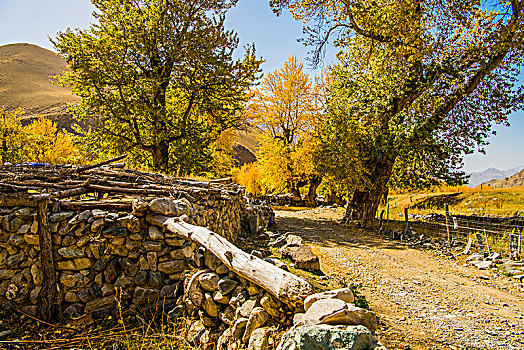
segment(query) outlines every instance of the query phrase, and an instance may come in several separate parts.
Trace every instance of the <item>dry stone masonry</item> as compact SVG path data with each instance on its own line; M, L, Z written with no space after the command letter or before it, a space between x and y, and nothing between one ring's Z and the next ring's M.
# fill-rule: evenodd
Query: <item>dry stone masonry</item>
M217 349L307 349L315 346L327 349L371 349L378 345L371 332L375 330L377 322L375 315L369 311L354 306L351 291L346 289L315 295L309 283L273 265L274 261L245 253L233 246L241 231L258 233L274 221L274 215L267 203L253 202L245 197L243 188L226 179L204 182L120 169L121 165L103 165L84 167L36 165L0 166L0 304L2 308L14 309L45 319L50 319L56 316L71 317L89 313L95 318L118 312L118 308L133 310L156 308L166 311L170 318L189 317L193 319L188 340L195 346L214 343ZM288 248L299 245L300 237L289 237ZM291 329L281 339L282 329Z

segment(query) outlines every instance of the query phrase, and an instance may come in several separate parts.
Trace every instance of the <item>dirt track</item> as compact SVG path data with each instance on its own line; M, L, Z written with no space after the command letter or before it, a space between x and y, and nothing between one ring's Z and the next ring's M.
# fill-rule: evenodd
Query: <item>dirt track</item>
M335 278L348 277L350 281L362 284L362 292L370 304L372 310L378 314L382 323L377 335L388 349L524 349L524 287L519 287L518 282L490 271L481 271L473 267L465 267L462 259L451 259L437 252L412 249L387 240L372 233L355 230L337 223L343 212L339 209L311 209L298 211L276 210L278 230L298 232L309 244L320 259L323 272Z

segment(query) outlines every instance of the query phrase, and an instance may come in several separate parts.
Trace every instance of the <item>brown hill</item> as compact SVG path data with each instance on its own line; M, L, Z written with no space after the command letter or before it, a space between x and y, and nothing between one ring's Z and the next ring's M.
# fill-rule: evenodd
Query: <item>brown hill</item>
M79 98L71 94L70 89L51 83L51 77L61 73L67 69L65 60L53 52L32 44L8 44L0 47L0 106L4 106L10 110L21 108L25 109L24 123L28 123L39 115L45 115L57 123L59 128L64 128L71 132L72 119L67 110L67 104L77 102ZM256 148L258 144L256 137L261 131L252 127L245 131L238 131L238 140L234 147L237 153L235 157L237 166L256 161Z
M509 188L519 186L523 186L524 184L524 170L521 170L521 171L512 176L501 179L488 181L482 184L482 186L489 186L496 189L505 188Z

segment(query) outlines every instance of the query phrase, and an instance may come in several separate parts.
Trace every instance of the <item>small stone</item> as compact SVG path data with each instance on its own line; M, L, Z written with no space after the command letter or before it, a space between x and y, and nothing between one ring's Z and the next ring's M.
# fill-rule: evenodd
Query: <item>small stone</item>
M139 219L133 215L128 215L117 219L117 220L120 225L124 227L128 230L133 233L137 233L141 231L142 229L142 225Z
M291 259L295 263L298 268L311 271L320 271L320 263L318 258L311 250L308 246L304 245L285 245L280 250L282 257Z
M122 258L118 260L124 271L128 276L135 276L138 271L138 266L134 263L129 260L130 259L124 258Z
M163 262L158 264L158 270L167 274L173 274L175 273L184 271L187 267L186 261L184 260L170 260L172 261Z
M23 253L17 253L19 254L12 255L8 257L6 262L8 267L14 267L20 264L21 262L26 261L27 257L28 256Z
M103 218L107 215L107 212L104 211L99 209L93 209L91 212L92 216L96 219Z
M148 304L153 304L159 301L159 291L160 290L156 289L137 287L133 295L133 301L134 303L139 305Z
M144 240L143 245L147 252L148 251L153 251L160 252L162 249L162 243L158 242L149 241L145 241Z
M248 318L238 318L234 324L232 328L232 336L236 339L241 339L245 331L247 323L248 323Z
M164 239L164 235L157 226L149 226L148 233L149 236L151 240L162 240Z
M219 308L217 304L213 301L213 297L208 293L204 293L204 299L202 305L202 307L210 317L217 317L218 315Z
M86 221L93 216L90 210L86 210L78 214L78 220L81 221Z
M258 295L259 293L259 291L256 285L252 284L248 284L250 285L247 288L248 294L251 296Z
M219 291L215 291L213 294L213 300L221 304L228 304L230 299L229 297L224 295Z
M133 285L134 283L130 278L123 274L121 274L117 279L114 285L116 289L117 288L125 289Z
M58 254L65 258L75 258L84 257L84 255L83 251L67 247L63 247L63 248L58 249Z
M271 333L271 329L267 328L259 328L254 330L249 338L248 346L248 350L265 350L269 349L269 337Z
M150 269L150 270L155 271L157 270L157 254L154 252L150 252L148 253L147 254L147 258Z
M235 281L229 278L223 278L218 281L218 288L222 294L226 295L227 294L228 294L236 287L238 283Z
M64 212L54 213L49 216L49 221L52 222L63 221L68 219L75 215L75 213L71 211L67 212Z
M79 303L74 303L76 304L69 305L64 311L64 315L70 318L77 317L78 317L83 313L84 305Z
M172 259L179 260L189 258L191 258L193 254L193 250L191 246L186 246L186 247L179 249L172 250L169 254Z
M377 318L375 314L370 311L352 305L338 299L322 299L313 303L306 312L304 317L304 321L311 324L347 325L365 325L370 331L375 331L377 327Z
M97 297L101 297L102 295L102 291L100 285L96 283L92 283L89 287L89 290L92 296L96 298Z
M103 218L97 218L91 225L91 229L90 227L91 232L95 233L96 232L101 232L101 231L104 226L105 222Z
M261 298L260 303L263 308L272 316L276 318L278 318L280 315L281 302L272 297L270 294L266 294L265 296Z
M115 290L115 289L111 284L105 283L107 284L103 284L102 288L101 289L103 298L104 297L114 294Z
M18 230L17 231L18 234L25 234L29 232L31 227L29 225L25 224L21 226L20 226Z
M218 290L218 283L220 279L220 277L215 273L205 273L199 276L199 282L203 289L207 291L212 292Z
M224 264L220 265L216 270L216 273L220 275L223 275L229 273L229 268Z
M92 237L86 236L82 236L84 237L79 238L76 244L77 246L77 247L81 248L88 244L90 242L91 238Z
M109 296L107 297L99 298L88 302L85 307L85 312L89 313L96 310L105 309L110 307L113 306L116 301L114 297L113 296Z
M78 276L73 274L62 273L60 276L60 283L66 287L71 288L75 287L80 281L82 279Z
M260 307L255 307L250 314L249 317L245 332L243 336L243 342L248 342L249 339L253 331L261 327L270 319L270 315L266 312L264 308Z
M249 317L249 316L255 307L256 303L256 300L252 299L245 301L236 311L236 316L239 317Z
M231 326L232 325L234 324L235 320L235 311L232 307L228 305L224 310L219 313L219 319L224 323Z
M142 285L146 283L147 281L148 275L147 271L141 270L137 272L135 276L135 283L138 285Z

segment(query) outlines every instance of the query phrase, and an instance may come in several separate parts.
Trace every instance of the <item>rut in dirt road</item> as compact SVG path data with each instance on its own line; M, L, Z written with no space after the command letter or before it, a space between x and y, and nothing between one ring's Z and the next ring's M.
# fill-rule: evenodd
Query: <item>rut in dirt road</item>
M331 276L346 277L349 281L360 284L372 310L379 315L384 325L377 335L388 349L402 348L423 349L524 349L524 294L516 282L493 271L480 271L474 268L464 266L463 260L455 260L439 255L437 251L427 252L405 247L396 242L390 242L374 234L350 229L336 222L344 213L328 209L311 209L300 211L275 211L279 230L293 231L298 233L307 241L314 252L319 256L323 272Z

